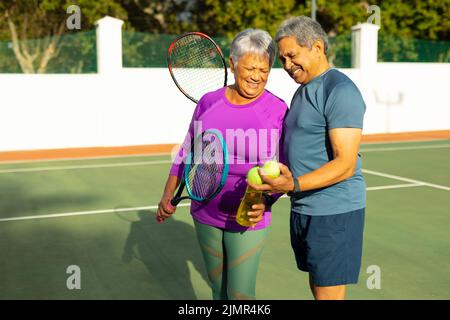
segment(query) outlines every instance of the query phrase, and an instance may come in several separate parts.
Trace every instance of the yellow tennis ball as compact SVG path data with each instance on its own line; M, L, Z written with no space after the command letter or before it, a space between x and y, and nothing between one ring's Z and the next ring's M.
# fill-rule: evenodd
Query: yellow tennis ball
M276 178L280 176L280 169L277 161L267 161L264 165L262 169L263 169L264 174L271 178Z
M254 167L248 171L247 176L247 180L251 183L256 185L260 185L263 184L263 183L258 171L259 167Z

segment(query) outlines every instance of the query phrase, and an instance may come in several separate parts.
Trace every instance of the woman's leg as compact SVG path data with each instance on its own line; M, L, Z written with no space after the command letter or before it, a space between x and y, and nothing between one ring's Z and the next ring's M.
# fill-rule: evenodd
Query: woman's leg
M194 220L195 227L199 244L201 248L212 290L212 296L214 300L227 300L226 287L226 272L223 273L225 257L224 259L223 240L223 230L218 228L206 225Z
M256 284L256 280L260 257L268 232L267 228L258 230L241 232L224 231L224 244L226 255L227 293L229 300L242 300L255 299Z

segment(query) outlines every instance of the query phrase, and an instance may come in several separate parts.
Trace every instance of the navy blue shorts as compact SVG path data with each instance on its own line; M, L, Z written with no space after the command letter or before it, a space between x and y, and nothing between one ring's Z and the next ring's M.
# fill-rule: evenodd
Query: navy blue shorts
M319 216L312 216L291 212L290 224L291 236L291 244L294 251L298 269L308 272L312 278L313 284L317 286L333 286L357 283L361 266L363 235L365 212L365 208L337 215Z

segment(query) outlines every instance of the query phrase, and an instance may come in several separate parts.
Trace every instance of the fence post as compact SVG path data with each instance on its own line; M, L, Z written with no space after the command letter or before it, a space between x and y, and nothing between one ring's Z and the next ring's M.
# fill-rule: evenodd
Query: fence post
M121 29L123 24L122 20L112 17L106 16L96 21L97 61L97 67L98 73L103 74L113 73L121 70L122 66L122 33Z
M377 62L378 40L378 31L380 27L377 25L369 23L359 23L351 28L352 32L352 68L356 68L365 69L371 68L375 66Z

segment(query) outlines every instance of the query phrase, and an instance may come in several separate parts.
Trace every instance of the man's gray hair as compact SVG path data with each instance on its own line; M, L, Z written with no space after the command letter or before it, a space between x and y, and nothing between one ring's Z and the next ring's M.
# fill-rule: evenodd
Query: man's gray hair
M283 23L277 32L274 40L278 43L282 38L289 37L291 36L296 38L298 45L311 49L313 44L317 40L321 40L324 44L324 52L326 55L328 48L328 38L325 32L320 24L312 19L303 15L298 17L292 18L285 21Z
M274 62L276 46L272 38L269 33L263 30L249 28L237 34L232 42L230 51L230 55L233 62L236 66L241 57L247 53L254 53L260 55L266 55L269 59L269 65L271 68Z

